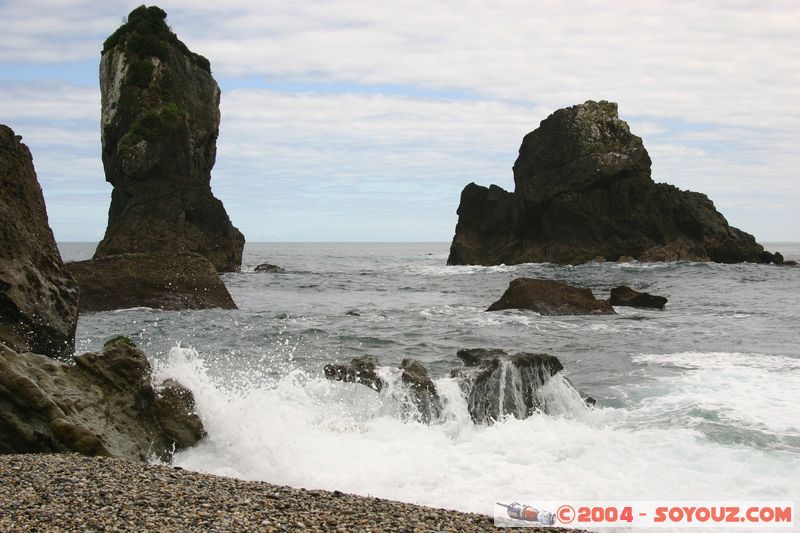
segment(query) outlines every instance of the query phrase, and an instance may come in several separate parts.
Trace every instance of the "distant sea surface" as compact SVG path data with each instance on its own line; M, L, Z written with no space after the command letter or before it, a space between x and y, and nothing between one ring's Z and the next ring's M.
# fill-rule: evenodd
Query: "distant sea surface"
M97 350L110 335L127 334L149 355L159 378L175 377L193 390L209 436L200 446L176 454L175 463L189 469L301 487L329 489L490 514L495 500L800 500L800 267L742 264L689 263L481 266L446 266L448 243L247 244L242 272L221 276L240 309L172 312L141 308L80 315L77 351ZM449 371L460 365L456 350L477 347L551 353L562 361L568 379L599 402L597 408L557 416L535 415L525 420L508 419L491 426L474 426ZM615 316L545 317L526 312L485 313L516 276L556 279L592 289L597 297L607 298L611 288L623 284L670 299L665 311L619 307ZM323 365L366 354L375 355L383 366L396 367L405 356L424 361L449 407L442 418L429 426L406 419L390 399L360 385L327 382L323 376ZM90 258L95 244L60 243L65 261ZM800 243L772 243L764 246L791 259L800 259ZM253 267L266 261L286 268L285 274L256 274Z

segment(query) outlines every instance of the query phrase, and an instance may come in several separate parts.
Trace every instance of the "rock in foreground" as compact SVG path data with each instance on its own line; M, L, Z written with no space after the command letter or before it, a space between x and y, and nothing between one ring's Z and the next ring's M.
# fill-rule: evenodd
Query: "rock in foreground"
M462 192L455 234L447 264L514 264L530 262L581 263L599 258L614 261L625 255L643 261L670 261L763 262L762 248L750 235L730 226L705 195L655 183L651 178L651 160L640 138L632 134L627 123L619 119L616 103L587 101L583 104L556 111L524 138L514 168L515 191L510 193L494 185L488 188L469 183Z
M141 6L130 13L126 23L106 40L100 63L100 79L102 103L102 157L107 181L113 186L108 225L105 236L98 246L95 257L137 252L188 251L200 253L209 259L218 271L237 271L241 265L244 236L232 224L221 202L213 196L210 186L211 170L215 162L220 119L220 89L212 77L208 60L190 51L171 31L165 21L166 14L160 8Z
M136 307L147 307L170 310L222 308L227 309L236 309L236 305L213 265L203 256L192 253L143 253L112 256L77 262L66 263L67 268L78 282L81 291L80 302L80 311L103 311Z
M113 456L135 461L149 461L153 456L163 459L168 458L173 450L193 445L203 436L203 427L194 411L194 401L191 392L174 382L158 394L152 384L151 369L145 354L124 337L119 337L108 342L100 352L83 354L74 358L75 364L65 364L34 353L16 353L0 343L0 453L61 452L76 452L87 455Z
M613 306L625 306L645 308L663 309L668 301L666 297L652 295L646 292L642 293L634 290L626 286L622 286L611 289L609 303Z
M554 280L523 278L517 278L511 282L508 288L500 299L489 307L486 311L496 311L508 309L518 309L534 311L542 315L576 315L599 314L615 314L613 307L606 301L596 299L591 290L574 287L562 282Z
M43 195L36 176L30 152L10 128L0 124L0 341L19 351L32 351L53 357L66 357L73 352L78 313L78 286L64 266L49 225Z

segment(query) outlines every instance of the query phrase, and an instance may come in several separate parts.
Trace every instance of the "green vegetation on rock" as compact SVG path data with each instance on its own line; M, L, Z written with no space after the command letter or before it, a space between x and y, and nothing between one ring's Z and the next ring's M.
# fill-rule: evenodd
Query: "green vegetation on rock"
M189 50L184 43L180 41L165 22L167 15L165 11L156 6L148 6L141 5L132 11L127 17L127 21L104 41L102 54L123 43L127 52L133 61L153 57L166 61L169 45L174 46L182 53L188 57L199 67L210 74L210 62L204 57ZM142 77L137 77L137 85L141 84Z
M160 141L168 132L172 131L183 114L174 102L168 102L157 109L151 109L143 112L137 116L130 129L120 141L120 151L124 152L143 140L150 142Z
M131 347L136 347L136 344L127 336L122 335L118 335L111 338L105 342L103 346L106 347L117 342L121 342Z

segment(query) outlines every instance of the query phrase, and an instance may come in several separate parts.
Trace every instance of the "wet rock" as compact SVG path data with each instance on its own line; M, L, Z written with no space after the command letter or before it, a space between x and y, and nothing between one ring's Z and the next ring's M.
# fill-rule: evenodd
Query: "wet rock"
M509 415L523 420L535 412L549 413L552 409L556 411L555 398L548 395L543 388L549 380L563 369L561 362L555 357L549 354L520 352L512 354L500 349L462 349L456 353L465 366L451 371L451 376L459 381L460 386L467 396L469 412L473 421L477 424L491 424ZM568 395L572 395L572 404L584 405L579 394L568 381L562 380Z
M428 423L440 417L442 409L442 404L435 385L428 375L427 369L418 360L407 358L401 362L400 368L402 369L401 379L410 392L411 400L420 416L422 422Z
M211 170L215 162L220 119L220 89L211 75L209 60L190 51L169 28L165 21L166 13L157 7L140 6L129 14L125 23L105 41L100 63L102 157L107 181L113 186L108 225L105 236L98 246L95 258L127 253L142 252L189 251L198 253L209 259L218 271L236 271L240 269L244 237L232 224L222 203L212 195L210 186Z
M343 364L329 364L324 367L324 373L326 378L334 381L353 382L365 385L379 392L385 387L384 381L377 375L376 370L378 363L376 357L369 355L366 355L354 358L349 363Z
M668 301L666 297L652 295L645 292L644 293L636 291L629 287L625 286L621 286L612 289L610 295L609 303L613 306L625 306L647 308L663 309Z
M161 383L156 391L155 408L156 415L164 432L171 441L175 443L176 448L186 448L193 445L207 435L201 420L196 413L194 396L191 391L173 379L168 379Z
M285 269L279 266L271 264L265 263L259 265L255 267L255 272L270 273L285 273L286 271Z
M81 312L100 311L137 307L148 307L169 310L220 308L225 309L237 309L234 302L216 270L208 259L198 254L185 252L123 254L84 261L66 263L66 267L78 282L81 291L80 308Z
M627 123L618 118L617 104L605 101L587 102L554 112L524 138L514 168L515 191L511 193L493 185L488 188L471 183L463 189L458 210L458 221L447 264L516 264L529 262L584 263L602 255L606 260L675 261L758 262L763 249L751 235L730 226L705 195L654 182L651 177L651 160L640 138L632 134Z
M517 278L511 282L508 288L500 299L489 307L486 311L495 311L509 309L518 309L531 310L543 315L574 315L597 314L615 314L613 308L608 302L596 299L591 290L574 287L562 282L554 280L523 278Z
M114 456L136 461L149 461L153 456L167 460L173 451L195 444L203 434L202 425L191 409L193 399L190 392L176 384L167 384L160 399L152 386L152 371L145 354L124 337L117 337L107 342L101 351L74 356L74 364L62 363L34 353L18 353L0 344L0 453L61 452L76 452L88 455Z
M352 359L348 364L330 364L325 366L324 371L325 377L330 380L357 383L364 385L380 393L387 393L400 403L401 409L401 416L417 420L427 424L441 416L442 403L435 386L423 364L415 359L407 358L403 360L400 366L401 373L399 383L390 378L388 382L379 376L377 370L379 366L376 357L366 355Z
M33 351L52 357L67 357L73 352L78 313L78 288L74 279L64 267L49 224L42 192L35 173L31 153L9 127L0 124L0 341L17 351Z
M771 264L782 265L785 263L783 256L779 252L771 253L767 251L764 251L760 254L758 262L766 264L773 263Z

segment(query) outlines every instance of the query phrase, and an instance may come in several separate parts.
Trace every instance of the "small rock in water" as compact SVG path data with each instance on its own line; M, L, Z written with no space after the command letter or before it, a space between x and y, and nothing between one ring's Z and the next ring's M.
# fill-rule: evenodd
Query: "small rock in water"
M369 355L354 358L347 364L329 364L324 367L324 371L325 377L329 380L358 383L369 387L379 392L386 386L383 380L377 375L376 370L378 363L376 357Z
M285 273L286 271L285 269L279 266L272 264L267 263L263 263L255 267L255 272L268 273Z
M596 299L590 289L574 287L560 281L544 279L518 278L511 282L508 288L499 300L491 305L486 311L496 311L510 309L532 310L542 315L575 315L598 314L615 314L613 307L606 301Z
M621 286L612 289L610 294L609 303L614 306L623 306L647 308L663 309L668 301L665 297L653 295L645 292L638 292L627 286Z

